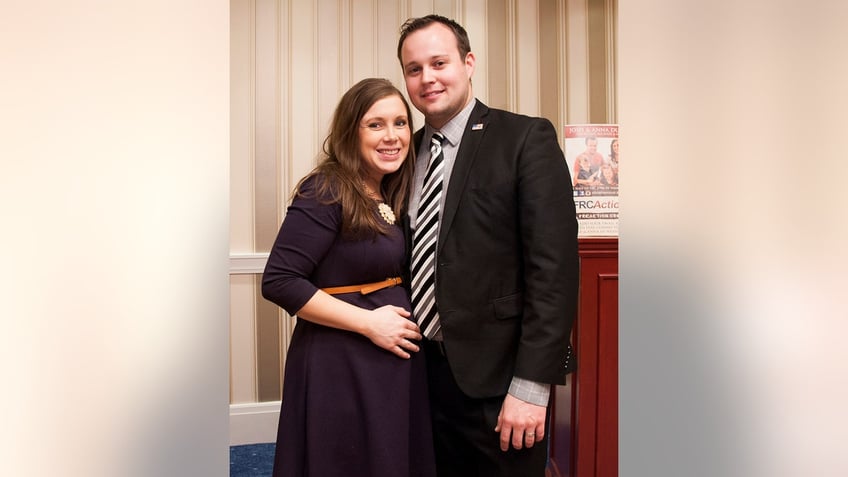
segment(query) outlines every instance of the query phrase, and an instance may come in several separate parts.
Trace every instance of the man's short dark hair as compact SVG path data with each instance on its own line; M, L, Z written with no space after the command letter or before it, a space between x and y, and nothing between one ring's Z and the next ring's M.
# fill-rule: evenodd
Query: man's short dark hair
M456 39L460 58L464 60L467 55L471 50L470 43L466 30L459 24L453 20L437 14L433 14L422 17L408 19L401 27L397 50L397 56L403 68L401 53L402 45L409 34L426 27L434 23L440 23L448 27L453 33Z

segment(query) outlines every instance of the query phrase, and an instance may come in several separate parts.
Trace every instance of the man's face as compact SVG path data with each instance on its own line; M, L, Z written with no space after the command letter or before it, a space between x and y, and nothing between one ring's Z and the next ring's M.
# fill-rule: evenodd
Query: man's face
M596 153L597 149L597 141L595 140L590 140L592 139L586 141L586 151L591 154L592 154Z
M460 57L455 36L448 27L439 23L435 23L407 35L402 46L401 53L403 72L409 97L414 106L424 114L426 122L435 128L439 129L463 109L473 97L470 80L474 70L474 55L469 52L464 59Z

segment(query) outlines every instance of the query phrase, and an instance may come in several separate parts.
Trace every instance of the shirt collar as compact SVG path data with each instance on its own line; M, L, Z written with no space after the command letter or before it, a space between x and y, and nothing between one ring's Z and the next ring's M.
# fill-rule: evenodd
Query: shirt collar
M477 103L476 98L472 98L468 105L450 120L439 130L425 124L424 138L429 145L429 139L435 132L440 131L445 137L448 143L453 146L459 144L472 111Z

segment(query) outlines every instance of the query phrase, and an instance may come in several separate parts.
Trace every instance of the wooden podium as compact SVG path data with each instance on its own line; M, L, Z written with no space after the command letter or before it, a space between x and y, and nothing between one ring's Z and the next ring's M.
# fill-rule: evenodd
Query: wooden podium
M570 376L567 386L555 386L552 406L550 456L547 474L552 477L617 477L618 473L618 237L606 238L580 238L579 243L581 278L577 319L573 332L572 341L576 349L578 370Z

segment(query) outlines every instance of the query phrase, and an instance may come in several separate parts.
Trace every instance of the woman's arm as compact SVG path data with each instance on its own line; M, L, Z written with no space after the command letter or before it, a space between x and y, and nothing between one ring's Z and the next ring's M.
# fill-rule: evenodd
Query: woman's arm
M419 352L418 346L409 340L421 340L421 335L416 324L408 319L410 312L400 307L392 305L386 305L373 310L366 310L338 299L322 291L318 290L296 314L300 318L322 325L354 332L365 336L378 346L391 352L403 358L410 358L409 352Z
M303 187L305 194L297 197L290 206L271 251L263 274L262 295L291 314L318 324L359 333L367 337L378 346L405 358L409 357L408 351L418 351L418 347L409 340L421 339L417 326L408 319L409 312L399 307L388 305L372 310L361 308L338 299L320 290L310 279L316 267L335 243L341 228L341 207L337 204L325 204L311 197L314 181L307 181Z

